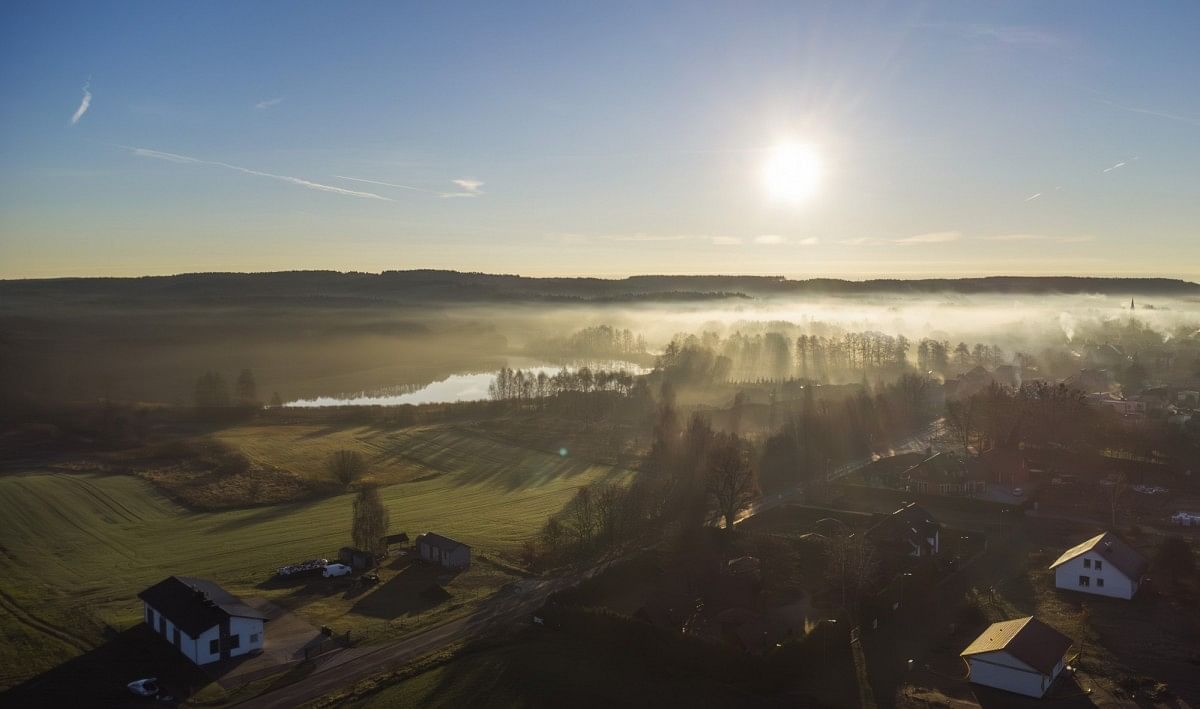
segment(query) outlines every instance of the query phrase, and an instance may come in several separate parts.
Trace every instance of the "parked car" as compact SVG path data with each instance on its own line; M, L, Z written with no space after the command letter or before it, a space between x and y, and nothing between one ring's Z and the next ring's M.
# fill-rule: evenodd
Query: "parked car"
M369 572L362 575L359 580L360 584L367 586L378 584L380 579L377 573L373 572Z
M346 576L352 573L353 569L348 565L336 563L326 565L322 574L324 578L328 578Z
M136 695L144 697L153 697L158 695L161 690L157 682L157 678L145 678L136 680L127 684L128 689Z

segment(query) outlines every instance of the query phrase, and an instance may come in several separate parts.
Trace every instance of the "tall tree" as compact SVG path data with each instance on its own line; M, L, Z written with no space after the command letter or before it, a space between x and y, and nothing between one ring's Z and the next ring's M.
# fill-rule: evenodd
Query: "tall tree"
M257 405L257 387L255 377L250 369L242 369L236 381L235 390L236 401L240 405Z
M718 520L724 520L725 529L731 530L738 514L755 500L759 492L757 477L749 458L748 446L735 434L722 433L715 436L708 455L708 468L705 491L718 515Z
M215 408L226 407L230 405L230 395L228 385L222 376L217 372L210 370L199 377L196 383L194 393L194 400L197 408Z
M383 504L378 488L372 484L361 488L358 492L353 503L352 539L356 548L378 555L386 552L386 545L383 540L387 533L389 522L389 515Z

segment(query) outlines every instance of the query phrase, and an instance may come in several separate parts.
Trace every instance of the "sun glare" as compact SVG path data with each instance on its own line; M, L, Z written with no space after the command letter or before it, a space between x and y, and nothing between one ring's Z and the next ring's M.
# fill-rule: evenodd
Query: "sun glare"
M784 143L771 148L763 168L763 180L769 197L774 201L798 204L809 200L816 192L820 181L822 170L820 158L811 145L798 143Z

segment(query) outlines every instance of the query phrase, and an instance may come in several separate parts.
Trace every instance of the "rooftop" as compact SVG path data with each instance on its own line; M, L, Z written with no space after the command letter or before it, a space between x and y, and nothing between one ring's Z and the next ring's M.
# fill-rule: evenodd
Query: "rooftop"
M1043 674L1050 675L1072 644L1071 638L1031 616L992 624L959 654L963 657L1000 651L1006 651L1015 658Z

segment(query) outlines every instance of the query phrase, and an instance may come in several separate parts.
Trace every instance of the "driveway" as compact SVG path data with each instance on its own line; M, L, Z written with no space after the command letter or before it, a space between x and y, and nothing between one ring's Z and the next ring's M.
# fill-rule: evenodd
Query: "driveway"
M281 667L304 659L304 648L322 638L319 629L292 613L262 598L244 599L248 605L264 613L268 617L265 629L266 643L262 652L251 656L243 656L205 667L223 688L228 689L243 685L264 675L278 671Z

